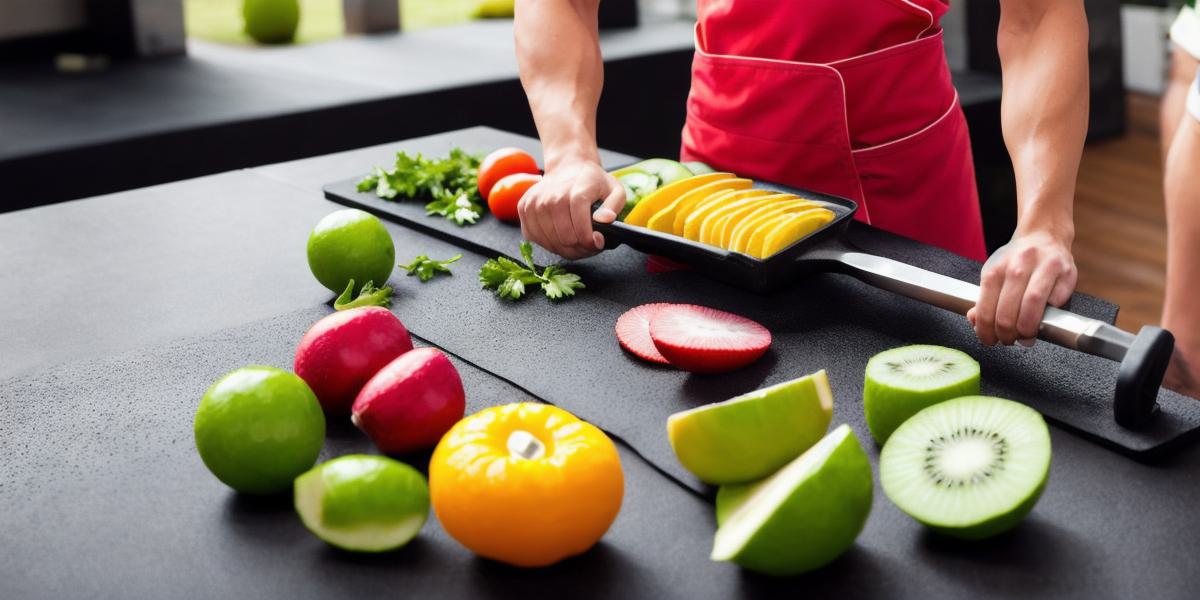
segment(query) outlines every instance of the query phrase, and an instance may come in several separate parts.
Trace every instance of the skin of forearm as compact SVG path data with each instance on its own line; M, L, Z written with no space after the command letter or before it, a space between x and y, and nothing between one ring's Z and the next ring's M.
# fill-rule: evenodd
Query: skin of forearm
M1074 237L1073 204L1078 166L1087 129L1089 100L1088 33L1086 17L1081 0L1003 0L998 40L1003 76L1002 115L1003 136L1013 162L1016 177L1018 201L1017 235L1045 230L1069 245Z
M1197 287L1200 283L1200 124L1191 115L1184 116L1168 154L1165 189L1168 230L1168 250L1167 283L1162 323L1176 335L1177 346L1186 352L1190 360L1200 360L1200 317L1195 298Z
M600 52L597 20L599 0L517 0L515 8L514 33L521 82L527 95L544 152L546 171L552 170L559 164L573 160L599 161L596 137L596 111L603 83L603 65Z

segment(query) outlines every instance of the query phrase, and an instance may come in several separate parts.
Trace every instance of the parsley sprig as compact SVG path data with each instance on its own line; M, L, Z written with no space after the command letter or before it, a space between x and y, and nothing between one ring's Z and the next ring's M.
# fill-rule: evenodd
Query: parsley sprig
M390 170L376 167L358 183L357 188L360 192L374 192L378 197L390 200L400 198L427 199L426 214L440 216L461 226L475 223L484 213L478 190L477 177L481 157L454 147L446 158L427 158L420 154L411 157L403 151L397 152L394 166Z
M485 289L493 289L502 299L517 300L525 294L527 286L539 284L546 296L552 300L558 300L573 296L576 290L586 288L579 276L569 272L559 265L546 266L540 273L532 258L532 245L528 242L521 242L520 251L524 265L504 256L486 261L478 274L479 280Z
M425 255L419 255L413 259L413 261L407 265L398 265L407 272L409 276L417 276L422 283L431 280L436 274L443 273L451 276L452 273L448 266L462 258L462 254L458 254L449 259L441 261L431 259Z
M393 289L389 286L381 288L376 288L371 280L365 283L357 297L353 297L355 286L355 281L351 279L344 290L334 302L334 308L339 311L366 306L379 306L386 307L390 304Z

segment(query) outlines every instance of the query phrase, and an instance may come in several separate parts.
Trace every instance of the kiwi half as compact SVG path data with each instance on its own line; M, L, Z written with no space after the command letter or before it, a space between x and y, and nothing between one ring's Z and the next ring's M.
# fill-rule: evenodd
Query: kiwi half
M871 357L866 368L864 390L864 410L869 429L877 443L884 444L895 429L920 410L946 400L979 393L980 369L978 362L965 353L954 349L932 345L913 345L888 350Z
M896 430L883 448L880 458L880 481L885 494L903 511L925 525L952 536L968 539L986 538L1015 527L1032 509L1043 491L1048 476L1051 458L1049 431L1041 415L1027 406L1006 399L983 396L970 396L947 401L920 411Z

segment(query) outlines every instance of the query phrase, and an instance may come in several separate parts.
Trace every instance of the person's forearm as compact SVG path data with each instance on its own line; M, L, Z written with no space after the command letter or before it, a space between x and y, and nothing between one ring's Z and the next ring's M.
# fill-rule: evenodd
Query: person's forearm
M1197 287L1200 283L1200 161L1200 124L1190 115L1184 117L1168 154L1165 185L1168 244L1167 282L1162 323L1175 334L1177 346L1193 362L1200 361L1200 315L1195 298Z
M518 0L515 9L514 33L521 81L529 101L543 149L546 171L552 171L556 165L573 160L599 161L595 130L596 110L603 82L603 65L600 54L597 24L598 0Z
M1089 99L1088 30L1082 0L1003 0L998 40L1003 76L1002 117L1003 136L1012 159L1016 176L1018 203L1017 235L1035 232L1049 233L1069 247L1074 237L1073 204L1078 166L1087 129Z

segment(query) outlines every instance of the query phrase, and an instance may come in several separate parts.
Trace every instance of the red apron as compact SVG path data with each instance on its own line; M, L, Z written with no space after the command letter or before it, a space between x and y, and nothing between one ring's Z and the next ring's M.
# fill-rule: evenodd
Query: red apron
M696 47L681 156L743 175L851 198L859 203L858 220L980 261L986 258L968 131L946 61L938 20L947 8L944 0L698 0Z

